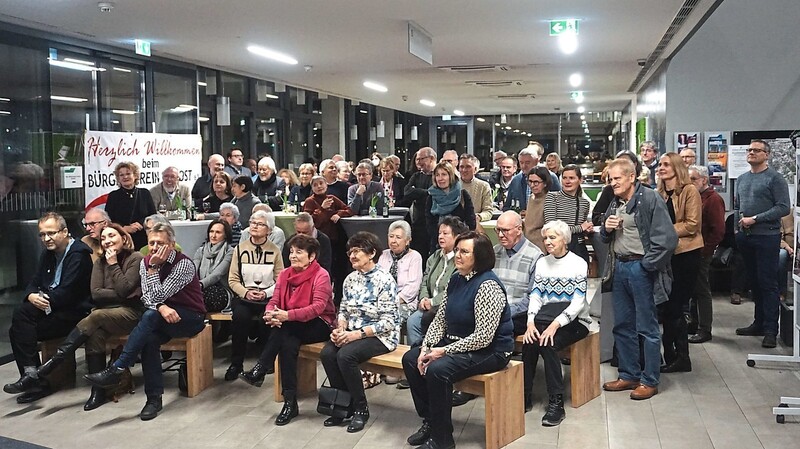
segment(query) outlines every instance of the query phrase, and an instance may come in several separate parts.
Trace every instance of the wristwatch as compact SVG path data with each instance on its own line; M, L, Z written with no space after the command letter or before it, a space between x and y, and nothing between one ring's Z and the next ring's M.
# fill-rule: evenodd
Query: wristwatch
M368 337L364 329L360 329L360 338L364 339Z

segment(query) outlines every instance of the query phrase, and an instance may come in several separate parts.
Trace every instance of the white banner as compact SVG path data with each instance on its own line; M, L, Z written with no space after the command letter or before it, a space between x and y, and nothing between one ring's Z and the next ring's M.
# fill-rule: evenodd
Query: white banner
M117 188L114 172L115 166L121 162L133 162L140 168L139 187L148 189L160 183L163 170L171 166L178 168L180 175L180 182L191 189L195 181L201 176L202 158L202 140L199 134L170 134L85 131L83 141L84 148L85 204L87 209L105 205L107 194Z

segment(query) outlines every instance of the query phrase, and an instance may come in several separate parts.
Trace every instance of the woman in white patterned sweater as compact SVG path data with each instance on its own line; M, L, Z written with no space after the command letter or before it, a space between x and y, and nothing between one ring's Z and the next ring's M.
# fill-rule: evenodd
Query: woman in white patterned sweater
M586 297L588 266L582 258L569 251L567 247L572 237L569 226L563 221L557 220L545 224L542 231L546 248L549 254L538 262L532 290L529 297L528 328L523 338L523 363L530 365L526 372L530 374L524 379L525 389L525 411L532 409L532 386L539 355L544 359L546 381L549 398L549 402L545 414L542 419L542 426L557 426L565 417L563 397L564 390L563 377L558 351L585 337L588 333L591 322L589 315L589 305Z

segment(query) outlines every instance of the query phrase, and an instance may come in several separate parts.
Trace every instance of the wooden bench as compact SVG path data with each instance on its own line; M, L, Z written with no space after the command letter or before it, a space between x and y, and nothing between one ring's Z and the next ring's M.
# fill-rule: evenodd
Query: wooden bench
M207 313L206 315L206 319L210 321L232 321L232 314L230 313L215 312L213 313Z
M600 374L600 332L590 332L586 337L564 349L562 353L570 358L570 375L571 407L577 408L599 396L601 391ZM517 351L521 351L523 343L522 336L518 336L515 341Z
M161 345L161 350L176 351L186 352L187 390L188 397L194 397L213 384L213 351L211 326L207 323L203 330L193 337L187 338L175 338ZM112 349L127 342L128 336L115 336L109 338L106 343L106 347Z
M485 397L485 447L491 449L499 448L507 445L525 434L525 427L523 398L523 369L521 362L511 361L506 368L497 372L473 376L455 384L455 389ZM301 346L298 359L298 394L312 393L317 391L317 362L325 343L315 343ZM391 376L403 377L402 357L411 347L404 345L398 345L397 349L387 354L376 356L361 364L362 369ZM274 387L275 402L283 401L278 357L275 362Z

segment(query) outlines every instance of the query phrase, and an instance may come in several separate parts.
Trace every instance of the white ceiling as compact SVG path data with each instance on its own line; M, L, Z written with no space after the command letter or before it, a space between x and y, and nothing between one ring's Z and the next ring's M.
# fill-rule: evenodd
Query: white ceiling
M95 0L4 0L0 20L132 50L135 37L152 42L152 54L298 86L423 115L449 114L459 108L469 115L569 112L577 107L569 98L568 75L577 71L583 74L587 109L595 111L621 110L633 97L627 90L640 70L636 59L645 59L652 52L684 1L676 0L440 0L116 0L113 12L101 13ZM567 57L558 50L556 39L548 36L548 19L580 18L578 51ZM433 67L407 52L407 23L411 19L433 36ZM295 56L300 64L290 66L253 56L245 48L253 43ZM441 70L440 66L494 64L509 66L509 71L465 75ZM670 48L673 52L715 0L701 0ZM467 85L472 80L521 80L522 86L490 88ZM390 92L383 94L364 89L362 81L369 79L385 84ZM535 94L535 100L498 100L498 95ZM434 109L419 105L419 98L429 98L438 104Z

